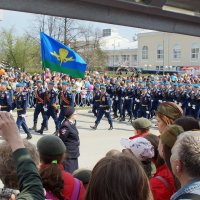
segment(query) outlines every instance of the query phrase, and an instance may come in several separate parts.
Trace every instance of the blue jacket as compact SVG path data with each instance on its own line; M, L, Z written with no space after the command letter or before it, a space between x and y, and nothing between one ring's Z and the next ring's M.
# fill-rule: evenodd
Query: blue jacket
M0 93L0 101L1 111L5 111L9 112L12 108L12 96L10 92L8 91L4 91Z
M14 96L13 109L17 108L17 114L19 115L26 114L27 104L27 94L24 92L20 93L16 93Z

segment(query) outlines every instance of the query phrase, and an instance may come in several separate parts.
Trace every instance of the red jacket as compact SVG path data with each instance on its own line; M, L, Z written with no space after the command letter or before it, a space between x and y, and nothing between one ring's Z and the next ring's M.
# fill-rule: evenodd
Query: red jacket
M64 168L62 164L58 164L58 166L61 170L64 182L64 188L62 194L63 195L65 199L71 199L71 197L73 192L74 186L74 177L69 173L65 171L64 172ZM84 200L85 190L84 186L83 185L81 181L81 185L79 199L77 200ZM44 168L49 165L42 165L41 168Z
M166 164L161 165L163 166L158 167L156 172L152 178L150 180L150 184L151 190L153 194L154 198L154 200L170 200L170 198L176 191L175 187L175 183L174 178L171 172L167 167ZM157 176L162 177L163 180L164 178L164 181L160 180Z

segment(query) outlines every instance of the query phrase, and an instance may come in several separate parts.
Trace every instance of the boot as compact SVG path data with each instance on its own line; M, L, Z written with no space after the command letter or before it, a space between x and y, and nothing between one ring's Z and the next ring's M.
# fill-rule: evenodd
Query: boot
M113 119L118 118L118 116L119 115L115 114L113 115Z
M113 128L113 126L111 124L110 127L108 130L112 130Z
M40 130L36 131L36 132L41 134L42 135L44 130L44 126L42 126Z
M30 132L28 132L27 135L26 139L28 140L33 138L32 137L32 136Z
M29 130L32 130L37 131L37 123L34 123L33 127Z
M118 121L122 122L120 121L125 121L125 117L123 117Z
M95 130L97 129L97 125L95 124L94 126L91 126L89 127Z
M132 117L130 117L128 122L132 122Z

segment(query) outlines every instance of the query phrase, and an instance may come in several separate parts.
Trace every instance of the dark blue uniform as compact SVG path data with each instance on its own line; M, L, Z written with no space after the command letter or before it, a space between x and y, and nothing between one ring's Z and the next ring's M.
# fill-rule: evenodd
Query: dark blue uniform
M23 92L21 93L15 93L14 97L13 108L13 109L17 108L17 120L16 124L17 124L19 131L20 129L21 125L25 133L27 133L27 137L30 136L30 132L25 120L25 116L27 108L27 94Z
M130 120L132 119L132 115L133 103L134 92L132 87L126 87L124 91L124 96L123 94L124 101L122 115L122 117L121 121L124 121L125 119L125 115L126 109L130 118Z
M111 109L111 104L110 97L108 93L106 93L102 95L100 101L100 106L99 111L97 115L97 118L95 122L95 126L97 127L101 120L104 115L106 116L110 125L110 129L114 128L113 127L112 121L110 113Z
M97 116L99 110L101 97L100 99L101 96L101 94L100 90L96 90L98 89L94 90L93 99L93 104L92 111L97 118Z
M123 90L121 86L116 86L114 89L113 102L113 106L114 118L117 118L118 116L117 112L119 112L120 117L122 117L122 113L123 99L122 100L123 94Z
M59 126L58 128L57 112L57 105L56 105L58 93L53 89L49 91L46 91L45 96L45 109L44 107L45 112L44 119L42 123L42 129L44 129L47 125L48 119L49 121L50 116L52 117L54 121L56 126L56 130L58 130ZM38 131L42 134L44 132L42 131Z
M137 87L138 88L135 88L134 94L133 109L133 115L135 119L138 118L138 112L140 105L140 99L141 93L141 89Z
M59 128L61 124L64 119L64 115L66 110L68 109L66 108L73 107L74 107L74 98L72 93L66 90L67 91L61 91L60 94L60 111L58 119L58 122Z
M38 88L35 92L36 103L36 107L34 112L34 116L33 123L34 121L34 126L36 126L38 119L39 114L41 113L44 120L44 110L43 106L44 108L45 98L45 89L43 88Z
M12 109L12 97L9 91L2 91L0 94L0 109L1 111L5 111L10 112Z
M152 103L151 100L151 96L147 93L143 95L141 95L140 100L140 106L138 114L138 117L141 117L148 118L149 120L150 116L151 107Z

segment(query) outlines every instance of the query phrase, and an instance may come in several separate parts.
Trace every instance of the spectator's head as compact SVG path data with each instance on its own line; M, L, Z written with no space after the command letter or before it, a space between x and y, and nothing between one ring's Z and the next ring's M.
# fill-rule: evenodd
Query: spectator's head
M40 168L40 173L42 180L44 188L49 192L50 192L54 195L59 199L63 199L62 192L62 191L64 187L64 179L63 181L61 170L62 166L61 164L65 157L66 149L65 145L59 137L51 135L47 135L39 139L37 143L37 146L40 157L41 164L42 164Z
M182 186L186 184L193 179L199 179L200 177L200 131L187 131L189 132L185 132L178 136L178 138L175 143L172 149L172 155L170 160L171 162L172 170L175 175L179 180Z
M70 107L66 109L64 113L64 115L66 118L67 119L74 121L76 121L77 117L77 112L74 107Z
M170 160L171 154L171 150L173 146L177 139L178 135L179 135L184 132L183 128L181 126L175 125L168 125L163 132L164 133L160 136L159 147L159 152L160 156L164 159L169 169L171 170Z
M154 157L152 158L152 162L154 163L156 167L158 167L164 164L165 163L163 159L159 154L158 148L159 142L159 137L153 134L147 134L149 135L145 135L144 138L147 140L153 145L154 149Z
M159 105L159 106L156 113L157 119L157 123L159 131L162 135L162 133L167 125L173 124L175 120L183 116L183 111L181 107L180 107L176 104L172 102L164 102Z
M83 185L84 185L85 189L87 189L91 176L92 171L88 169L79 169L73 172L73 176L81 181L82 181Z
M137 119L133 121L132 120L132 125L135 130L135 134L137 135L149 133L149 130L152 125L151 121L145 118L139 118Z
M0 145L0 178L5 188L18 189L18 183L16 171L16 164L13 159L13 153L10 147L7 142L2 142ZM31 143L26 140L24 140L24 144L31 156L33 160L36 165L39 165L39 156L36 147Z
M109 151L106 153L106 156L113 156L117 155L121 153L119 150L113 149Z
M200 126L199 121L192 117L186 116L182 116L184 117L179 118L174 121L174 124L176 124L180 126L184 129L184 131L196 130L200 129Z
M113 156L108 156L100 160L95 166L92 172L92 175L88 187L85 198L85 200L123 200L135 199L140 200L151 200L152 198L151 192L149 186L148 179L141 165L138 160L133 157L127 156L121 153L121 154Z
M131 139L133 140L127 139L122 138L120 142L123 147L127 149L130 149L134 155L135 155L137 159L141 161L145 170L146 173L149 178L151 177L151 173L152 169L151 165L151 161L154 156L154 148L152 144L146 139L142 137L137 137L139 138Z

